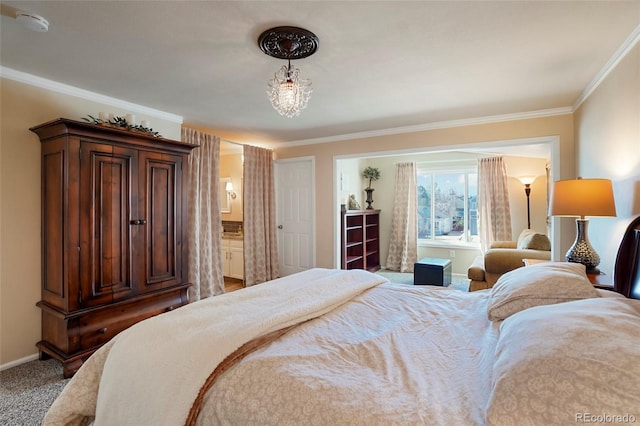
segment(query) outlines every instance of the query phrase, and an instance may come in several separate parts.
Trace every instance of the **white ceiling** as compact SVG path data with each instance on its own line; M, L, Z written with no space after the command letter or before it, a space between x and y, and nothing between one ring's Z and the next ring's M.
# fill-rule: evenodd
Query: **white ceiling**
M241 142L299 142L351 134L473 118L572 107L640 25L640 1L303 1L153 1L2 1L2 15L11 15L13 8L41 15L51 22L48 33L30 32L9 16L1 16L1 66L185 117L184 123L214 129L219 136ZM293 62L315 87L308 108L298 118L282 118L271 106L265 94L266 82L284 62L261 53L256 40L262 31L278 25L302 26L319 36L319 49L313 56Z

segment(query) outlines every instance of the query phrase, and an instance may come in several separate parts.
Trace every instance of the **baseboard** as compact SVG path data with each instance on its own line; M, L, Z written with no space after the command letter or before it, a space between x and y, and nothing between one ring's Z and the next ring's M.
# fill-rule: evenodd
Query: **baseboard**
M12 361L8 363L0 365L0 371L3 371L19 365L39 359L39 355L40 354L37 353Z

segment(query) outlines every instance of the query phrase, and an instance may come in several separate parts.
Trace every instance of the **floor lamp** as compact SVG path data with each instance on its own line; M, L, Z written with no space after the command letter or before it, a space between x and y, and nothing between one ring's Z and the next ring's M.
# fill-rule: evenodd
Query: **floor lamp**
M577 234L575 242L567 252L565 257L566 261L584 264L588 273L601 273L597 267L600 262L600 258L588 241L588 221L584 216L616 216L615 204L611 179L585 179L579 178L574 180L563 180L554 182L551 193L550 216L563 216L578 217L576 220Z
M531 185L535 180L537 176L524 176L518 178L525 187L525 192L527 200L527 225L528 223L527 229L531 229L530 210L530 201Z

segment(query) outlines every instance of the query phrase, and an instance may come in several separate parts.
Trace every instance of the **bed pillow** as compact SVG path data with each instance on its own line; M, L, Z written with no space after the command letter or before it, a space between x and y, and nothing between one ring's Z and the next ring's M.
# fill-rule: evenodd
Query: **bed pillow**
M515 313L534 306L552 304L601 296L587 278L585 266L577 263L561 262L545 262L515 269L502 275L492 287L488 305L488 316L491 321L503 320Z
M517 245L517 249L528 249L549 251L551 250L551 246L549 238L546 235L537 233L533 230L527 229L523 230L518 238Z
M486 418L488 425L537 425L595 423L595 415L620 416L617 420L600 423L624 423L622 417L640 419L640 387L637 382L640 375L640 346L637 341L640 328L640 301L627 299L603 297L553 305L535 307L516 314L501 323L492 378L491 390ZM591 416L590 422L585 416Z

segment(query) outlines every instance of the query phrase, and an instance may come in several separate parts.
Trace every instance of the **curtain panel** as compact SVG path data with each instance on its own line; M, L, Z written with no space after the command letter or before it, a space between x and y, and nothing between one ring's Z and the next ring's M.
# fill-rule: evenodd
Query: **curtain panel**
M275 219L276 213L272 151L254 146L244 145L243 199L244 203L244 249L245 271L245 287L277 278L279 274Z
M219 294L224 293L224 281L222 269L222 229L220 208L219 185L220 138L188 128L182 128L182 141L200 146L191 152L189 159L188 194L189 201L188 212L188 230L189 246L188 277L193 286L189 291L189 298L191 302Z
M509 198L506 168L502 157L479 159L478 165L478 213L480 242L482 252L485 252L492 242L498 240L512 240L511 221Z
M392 215L392 222L388 256L385 265L387 269L403 272L413 272L414 265L417 260L417 175L415 162L396 164L395 191Z

